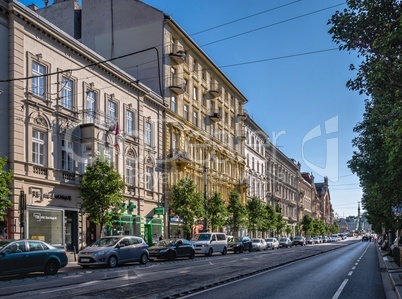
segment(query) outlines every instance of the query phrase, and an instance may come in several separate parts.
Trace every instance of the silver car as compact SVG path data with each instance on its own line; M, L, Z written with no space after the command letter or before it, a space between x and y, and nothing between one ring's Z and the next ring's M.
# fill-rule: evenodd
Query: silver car
M142 238L134 236L110 236L101 238L78 253L78 265L84 267L106 265L113 268L120 264L131 262L138 262L141 264L146 264L149 259L149 255L148 246Z
M279 241L275 238L269 238L265 239L267 243L267 248L269 248L273 250L275 249L279 249Z

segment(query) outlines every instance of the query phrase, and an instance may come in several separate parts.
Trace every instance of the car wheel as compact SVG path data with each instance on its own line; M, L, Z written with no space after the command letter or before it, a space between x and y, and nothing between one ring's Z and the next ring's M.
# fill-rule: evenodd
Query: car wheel
M222 252L222 255L226 255L227 253L227 249L225 246Z
M243 253L244 249L242 246L241 246L239 250L239 253Z
M171 261L175 259L176 257L176 255L174 251L169 251L168 254L168 258L167 259Z
M213 252L213 250L211 247L206 255L207 256L212 256Z
M114 255L110 257L108 261L108 267L113 268L117 266L117 260L116 255L115 257Z
M140 258L140 264L145 265L143 264L147 264L148 260L148 257L146 253L143 253Z
M251 244L248 251L251 252L253 251L253 246Z
M59 263L55 260L52 260L48 261L45 267L45 274L50 275L54 275L58 272L59 268Z
M189 259L194 259L195 255L195 253L193 250L190 252Z

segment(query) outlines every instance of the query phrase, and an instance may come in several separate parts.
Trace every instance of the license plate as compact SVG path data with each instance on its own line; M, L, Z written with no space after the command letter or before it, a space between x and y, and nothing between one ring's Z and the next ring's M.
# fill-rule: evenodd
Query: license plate
M90 259L88 258L81 258L81 260L79 261L84 262L90 262Z

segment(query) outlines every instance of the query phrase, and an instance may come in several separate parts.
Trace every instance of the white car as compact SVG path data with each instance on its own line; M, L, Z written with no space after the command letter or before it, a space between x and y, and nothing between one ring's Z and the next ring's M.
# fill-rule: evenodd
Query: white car
M267 248L267 244L265 240L266 239L259 238L256 238L252 239L253 250L256 251L266 250Z
M267 244L267 249L269 248L273 250L275 249L279 249L279 243L278 239L274 238L266 238L265 240Z

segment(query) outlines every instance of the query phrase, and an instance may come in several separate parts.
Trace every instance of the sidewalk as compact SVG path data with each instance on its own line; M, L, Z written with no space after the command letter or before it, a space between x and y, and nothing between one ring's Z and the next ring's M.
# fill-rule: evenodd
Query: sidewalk
M402 268L397 265L393 257L389 255L389 251L384 251L376 244L378 251L379 257L380 269L382 273L384 287L387 299L392 299L396 298L398 299L402 299L401 294L402 296Z

